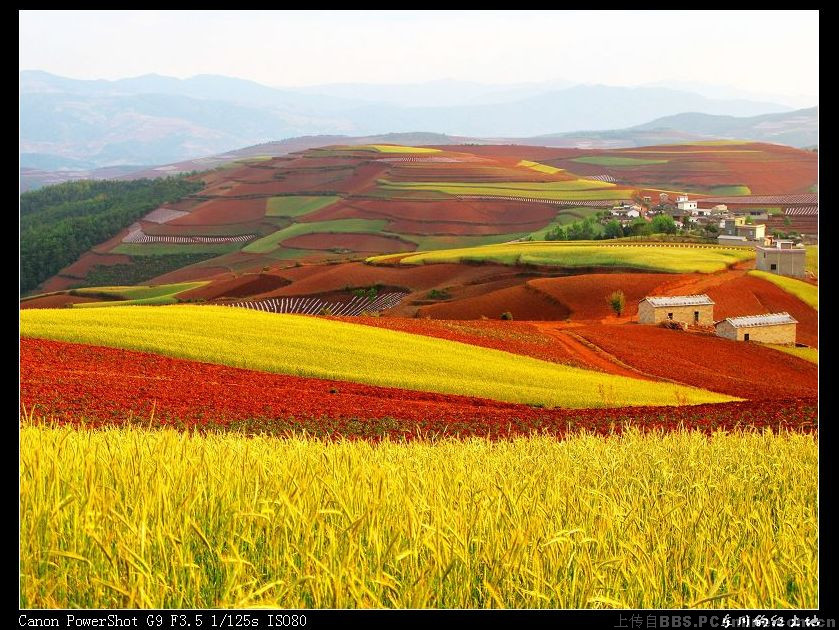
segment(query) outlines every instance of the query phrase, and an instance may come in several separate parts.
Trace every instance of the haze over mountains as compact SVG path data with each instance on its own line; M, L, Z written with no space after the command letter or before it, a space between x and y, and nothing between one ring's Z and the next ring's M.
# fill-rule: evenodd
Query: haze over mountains
M630 146L650 143L651 136L673 141L695 137L736 137L805 146L817 143L818 108L797 111L778 103L745 99L715 99L681 89L653 86L631 88L597 85L572 85L562 81L498 85L451 81L399 85L337 84L299 88L274 88L245 80L206 74L186 79L150 75L113 81L70 79L38 71L20 72L20 147L22 167L50 170L165 164L226 152L246 146L299 136L324 134L361 136L400 132L426 131L472 138L527 138L551 135L550 144L565 142L587 146Z

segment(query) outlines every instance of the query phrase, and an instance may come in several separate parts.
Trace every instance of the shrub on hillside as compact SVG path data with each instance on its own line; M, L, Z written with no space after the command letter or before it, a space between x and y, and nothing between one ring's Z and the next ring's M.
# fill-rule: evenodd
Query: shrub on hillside
M622 291L618 290L612 293L608 296L607 301L616 315L621 316L625 308L625 295Z

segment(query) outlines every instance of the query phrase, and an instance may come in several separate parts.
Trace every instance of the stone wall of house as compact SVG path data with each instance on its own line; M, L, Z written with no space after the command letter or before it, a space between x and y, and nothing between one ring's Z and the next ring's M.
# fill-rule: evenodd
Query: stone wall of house
M756 326L736 328L727 321L723 321L716 325L716 335L734 340L745 341L745 335L749 334L749 341L765 343L788 345L796 344L796 324L794 323L765 326Z
M639 322L643 324L658 324L669 319L668 314L673 313L672 320L679 322L685 322L690 325L694 325L694 312L699 310L699 324L708 326L713 325L713 305L674 306L668 307L653 307L648 301L644 300L639 303L638 313L639 317Z

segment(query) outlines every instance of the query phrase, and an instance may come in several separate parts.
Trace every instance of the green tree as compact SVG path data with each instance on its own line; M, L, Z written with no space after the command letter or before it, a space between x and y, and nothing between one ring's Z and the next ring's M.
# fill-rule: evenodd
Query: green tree
M619 316L621 316L625 308L625 295L622 291L618 290L612 293L608 296L607 301L611 307L614 312Z
M593 240L597 234L594 221L590 218L587 218L581 221L576 221L568 226L568 240Z
M654 217L652 221L651 228L653 233L676 234L677 230L677 227L673 218L669 215L662 214Z
M623 229L619 221L613 219L607 223L604 228L604 236L609 239L618 238L623 236Z
M747 215L745 219L745 224L750 225L751 225L754 223L753 219L751 215Z
M639 217L634 220L630 226L630 234L633 236L641 236L650 235L652 232L652 228L650 224L645 220Z
M568 234L566 229L562 226L557 226L552 230L548 231L545 235L545 241L564 241L568 240Z

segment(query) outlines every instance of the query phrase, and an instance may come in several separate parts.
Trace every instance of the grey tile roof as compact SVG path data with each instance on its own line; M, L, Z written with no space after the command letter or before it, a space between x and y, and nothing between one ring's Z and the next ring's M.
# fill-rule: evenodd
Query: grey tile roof
M643 298L647 301L654 307L686 306L699 305L713 305L714 303L707 295L703 294L698 295L678 296L664 296L650 297L650 296Z
M728 322L736 328L785 324L794 323L799 323L786 312L726 318L724 321Z

